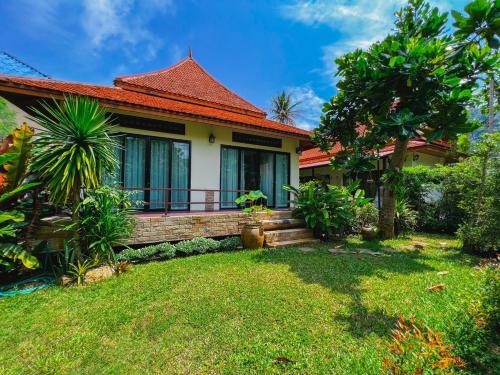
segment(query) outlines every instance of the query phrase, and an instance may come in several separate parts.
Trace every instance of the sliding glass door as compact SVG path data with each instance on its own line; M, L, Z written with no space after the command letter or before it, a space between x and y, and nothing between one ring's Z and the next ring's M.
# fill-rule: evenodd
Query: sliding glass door
M234 200L244 192L235 192L234 190L242 190L246 191L255 190L261 190L268 198L267 203L268 207L288 207L288 193L282 189L282 186L289 183L289 154L227 146L222 146L221 153L221 208L236 208Z
M122 181L124 188L132 190L132 199L143 202L136 205L138 209L153 210L164 210L166 202L170 202L168 209L173 210L189 210L190 189L190 143L181 141L145 136L127 134L122 137L122 144L120 170L121 176L116 179Z

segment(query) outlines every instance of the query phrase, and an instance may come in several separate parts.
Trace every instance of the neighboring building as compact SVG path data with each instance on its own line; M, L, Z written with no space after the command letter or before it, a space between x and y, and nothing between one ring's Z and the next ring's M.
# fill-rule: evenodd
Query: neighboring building
M300 157L300 181L305 182L313 179L317 179L329 184L340 185L347 185L351 180L342 170L334 170L330 165L330 160L341 150L341 146L337 144L327 153L322 152L318 148L314 148L304 151ZM442 141L436 141L428 143L424 138L414 139L409 141L407 154L405 158L405 166L411 166L424 165L433 166L437 164L444 164L446 161L446 155L450 148L450 144ZM367 196L374 198L377 203L381 187L380 178L386 168L394 150L394 143L379 150L379 157L378 161L374 161L374 167L372 171L362 173L358 177L361 181L361 186L365 191Z
M4 51L0 51L0 74L6 74L20 76L25 76L39 78L48 78L50 77L22 61L18 59Z
M289 195L281 188L286 184L299 185L299 150L312 147L308 131L266 119L266 113L228 89L216 80L190 56L177 64L159 71L116 78L113 86L106 86L62 81L38 77L0 74L0 94L21 111L27 111L41 99L52 98L61 99L65 94L82 95L97 99L113 116L120 132L123 149L118 152L120 163L119 181L123 182L124 188L134 189L136 198L145 202L140 208L146 211L187 211L214 210L235 208L234 199L244 191L260 189L268 196L268 206L274 208L289 208Z

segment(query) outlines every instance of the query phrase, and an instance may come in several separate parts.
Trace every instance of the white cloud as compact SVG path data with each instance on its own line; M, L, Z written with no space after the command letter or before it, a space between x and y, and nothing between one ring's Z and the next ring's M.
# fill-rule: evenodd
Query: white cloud
M281 14L286 18L314 27L325 25L336 31L338 35L336 42L324 46L322 59L323 65L323 75L329 79L333 86L337 80L334 76L336 72L335 58L358 48L365 49L375 42L382 39L393 29L395 17L394 13L406 4L408 0L297 0L280 8ZM450 4L446 1L435 0L431 2L442 10L450 10ZM460 7L455 5L456 9Z
M173 5L171 0L152 0L148 1L122 0L85 0L83 3L83 13L81 19L83 28L89 40L90 47L95 50L99 50L107 47L111 48L132 49L140 49L142 53L139 59L153 59L156 55L157 50L163 44L160 38L149 31L147 25L150 20L155 16L159 14L164 14L168 12L173 12Z
M299 113L295 125L303 129L310 130L318 126L321 114L322 114L322 108L325 101L323 98L319 97L309 85L300 86L288 87L284 91L292 95L293 100L300 102L298 109Z

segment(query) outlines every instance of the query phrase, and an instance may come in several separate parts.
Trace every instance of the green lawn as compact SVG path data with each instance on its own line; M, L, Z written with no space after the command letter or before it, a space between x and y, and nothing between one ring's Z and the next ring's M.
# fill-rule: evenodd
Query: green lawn
M211 254L134 266L125 275L83 287L56 287L25 296L0 300L0 373L15 374L191 373L296 373L378 374L397 316L410 314L441 331L455 315L468 307L476 296L479 277L473 266L478 260L456 251L458 243L450 237L426 236L412 237L430 245L420 253L405 250L401 253L382 257L366 255L331 255L326 244L316 245L314 252L304 253L294 248ZM447 285L443 292L430 293L425 289L437 283ZM394 248L412 242L407 239L383 243ZM292 363L272 363L275 357L288 357ZM374 242L362 245L376 249L381 245ZM348 247L355 247L360 241L350 240ZM450 271L447 276L439 276L437 271ZM443 241L447 242L446 249L440 249Z

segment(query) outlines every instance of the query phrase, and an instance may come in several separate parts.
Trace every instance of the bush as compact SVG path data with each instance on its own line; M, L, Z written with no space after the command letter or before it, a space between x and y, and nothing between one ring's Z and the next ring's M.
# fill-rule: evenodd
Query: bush
M308 227L314 230L317 236L328 237L332 234L340 235L341 236L347 234L351 229L356 219L356 208L363 206L370 202L371 198L365 198L363 190L358 189L359 183L356 182L347 187L331 185L324 187L317 181L311 181L302 184L297 188L290 186L284 186L285 190L289 191L294 194L294 198L291 202L296 206L293 212L296 217L303 218Z
M241 245L241 241L240 237L227 237L219 242L219 251L233 251L238 249Z
M219 250L219 242L213 239L200 237L196 237L191 240L183 241L180 242L175 245L175 248L177 252L187 255L196 254L202 254L208 252L214 252Z
M379 218L379 211L373 203L369 203L363 206L356 207L356 221L352 231L359 232L361 228L366 227L377 227L378 222Z
M133 211L129 193L117 188L108 186L104 186L93 191L88 191L85 198L80 206L81 213L79 222L69 227L80 230L81 236L88 245L90 252L103 256L109 261L114 261L115 257L113 246L124 245L126 241L132 234L134 229L135 221L131 214Z
M116 258L120 261L143 261L152 259L157 258L170 258L174 257L176 252L175 247L171 244L167 242L148 246L142 248L136 249L129 248L122 251Z
M448 338L454 344L454 352L466 361L468 369L477 373L487 373L492 368L499 368L500 364L500 358L495 353L494 348L500 344L498 334L500 327L500 269L497 262L493 262L482 268L484 280L479 299L468 312L458 314L451 322L448 326L447 331Z

